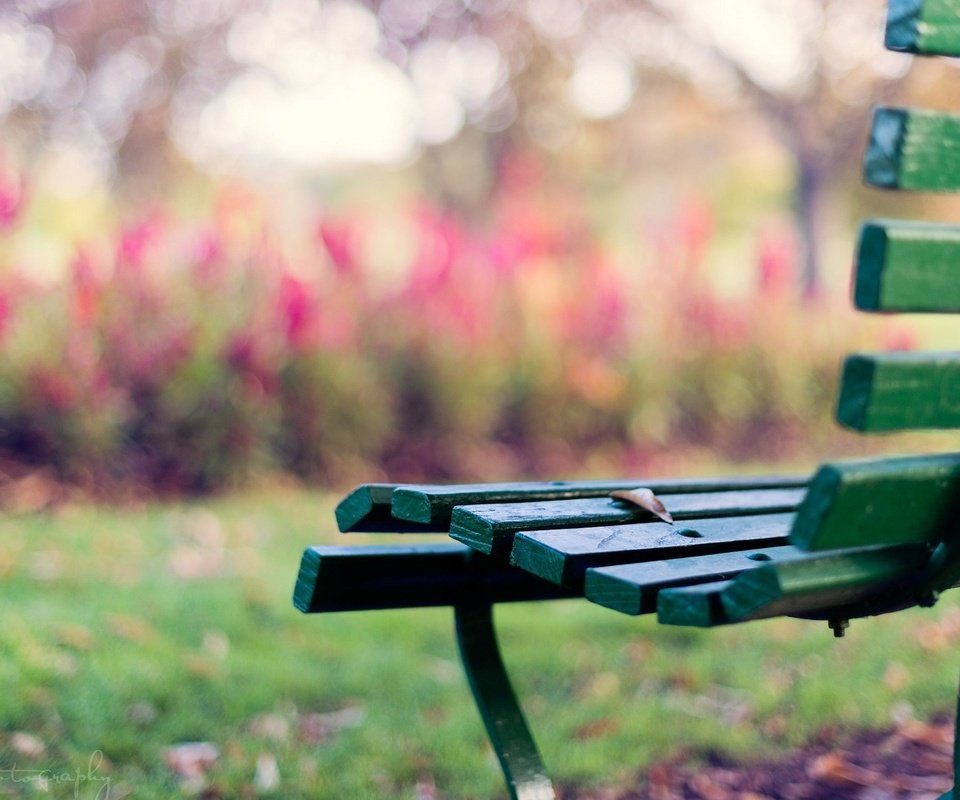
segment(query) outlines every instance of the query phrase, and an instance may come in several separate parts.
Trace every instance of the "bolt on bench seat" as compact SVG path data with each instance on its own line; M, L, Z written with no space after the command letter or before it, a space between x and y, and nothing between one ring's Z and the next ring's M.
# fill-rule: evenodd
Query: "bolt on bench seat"
M960 584L960 454L943 454L841 462L822 466L811 476L683 480L636 479L447 486L371 484L359 487L338 505L336 517L341 531L449 534L457 543L308 548L303 558L293 601L304 612L433 606L453 606L459 648L470 685L513 798L544 800L555 795L502 664L491 612L495 603L580 597L627 615L655 613L663 624L709 627L785 615L826 621L841 636L852 619L934 604L942 592ZM868 312L960 312L960 226L883 220L864 223L858 243L853 298L857 307ZM837 414L839 423L862 432L960 427L960 353L852 354L842 368ZM960 192L960 115L881 107L875 111L864 166L866 183L883 189ZM889 48L925 55L960 55L960 0L892 0L885 39ZM642 487L652 490L675 519L672 525L641 507L610 496L612 492ZM954 786L960 784L960 755L954 765Z

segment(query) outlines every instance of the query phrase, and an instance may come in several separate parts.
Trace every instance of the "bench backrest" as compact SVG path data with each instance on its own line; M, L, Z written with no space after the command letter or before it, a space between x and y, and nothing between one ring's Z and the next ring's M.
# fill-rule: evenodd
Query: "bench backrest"
M954 529L960 518L960 455L934 455L827 464L818 471L800 508L790 537L791 545L810 550L824 550L862 544L925 544L931 549L954 538ZM887 220L871 220L863 224L856 253L853 299L857 308L866 312L960 312L960 226ZM836 417L841 424L861 432L960 428L960 353L912 353L852 354L843 364ZM881 107L875 110L864 162L866 184L883 189L935 192L960 192L960 115L913 109ZM960 0L890 0L885 43L891 49L925 55L960 55Z

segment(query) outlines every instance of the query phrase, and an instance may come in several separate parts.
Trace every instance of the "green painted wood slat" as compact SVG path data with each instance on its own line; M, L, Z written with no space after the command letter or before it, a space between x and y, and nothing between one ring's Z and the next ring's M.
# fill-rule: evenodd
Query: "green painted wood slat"
M960 353L898 352L882 354L855 354L847 357L842 368L836 418L841 424L859 431L890 431L932 429L950 429L960 427Z
M340 501L335 510L335 516L339 530L344 533L350 532L389 533L417 533L446 532L446 527L441 528L433 526L394 519L391 514L391 504L393 493L396 488L396 484L365 484L356 488Z
M588 499L465 506L456 507L452 514L450 532L451 537L493 557L507 559L515 536L520 531L598 526L650 521L653 517L648 511L610 498L592 498ZM763 489L757 490L669 495L667 506L675 520L785 512L794 510L804 495L804 489Z
M882 594L910 582L929 558L929 550L917 545L865 547L855 552L833 553L768 563L743 572L731 580L684 587L663 589L657 596L657 620L664 624L706 627L784 615L831 617L857 615L858 605L877 600L884 603L896 603L896 598L884 599ZM871 613L864 604L858 613Z
M497 564L462 545L444 543L389 546L310 547L304 551L294 592L294 607L305 613L455 605L459 603L505 602L555 599L572 596L569 592L511 567Z
M960 0L889 0L885 39L885 46L890 50L927 55L960 56Z
M875 110L864 162L864 177L868 184L881 188L936 192L951 192L960 190L960 115L914 109L881 107Z
M839 462L822 466L814 477L804 501L799 505L789 543L807 550L825 550L872 544L934 543L953 533L960 511L960 454L936 455Z
M885 220L871 220L862 225L857 248L854 296L855 307L867 311L936 313L941 312L960 312L960 226Z
M699 556L689 556L639 563L629 563L587 569L585 573L584 596L595 603L633 616L656 612L656 599L659 592L668 588L729 580L747 569L752 569L766 561L811 557L809 553L792 546L757 548Z
M657 494L700 493L738 489L742 490L768 488L798 488L806 485L809 476L744 476L703 479L623 478L587 481L565 481L447 485L411 485L398 487L393 493L393 514L395 518L444 528L449 527L453 507L467 505L582 499L607 496L613 490L645 487Z
M581 592L587 568L616 564L643 562L732 551L786 544L794 516L790 513L779 513L691 520L687 523L672 525L660 522L587 528L548 530L516 534L509 562L536 576Z

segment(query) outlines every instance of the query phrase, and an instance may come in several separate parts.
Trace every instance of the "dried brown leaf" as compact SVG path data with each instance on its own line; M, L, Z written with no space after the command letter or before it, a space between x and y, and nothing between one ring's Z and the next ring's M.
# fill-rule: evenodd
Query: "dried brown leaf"
M915 720L911 720L898 727L897 734L910 741L947 753L951 752L954 738L952 726L944 725L934 725Z
M639 487L631 490L616 490L610 493L610 497L645 509L667 523L673 524L673 518L661 500L648 488Z
M574 738L578 740L586 740L603 737L619 731L620 725L617 720L609 718L600 718L583 724L577 727L574 731Z

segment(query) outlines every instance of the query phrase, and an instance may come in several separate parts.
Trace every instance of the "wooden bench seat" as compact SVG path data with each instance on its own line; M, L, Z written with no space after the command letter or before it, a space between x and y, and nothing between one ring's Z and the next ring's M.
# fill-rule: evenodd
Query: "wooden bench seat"
M631 478L614 480L473 484L460 486L372 484L359 487L341 502L335 515L341 531L449 534L457 543L309 548L304 555L293 601L304 612L449 605L454 609L458 645L467 676L513 799L544 800L555 796L504 669L493 626L492 607L498 602L583 598L629 616L654 613L663 624L709 627L785 615L827 621L836 636L843 635L851 619L935 604L941 592L960 584L960 454L942 454L831 463L806 476L674 480ZM855 258L854 303L865 312L960 312L960 226L873 219L863 225ZM847 358L841 373L837 415L839 423L862 432L960 427L960 353L855 354ZM960 115L881 107L875 111L864 163L865 181L879 188L960 192ZM960 55L960 0L892 0L886 42L893 49L923 54ZM652 491L674 518L672 524L610 493L642 487ZM960 786L960 757L955 759L954 784Z

